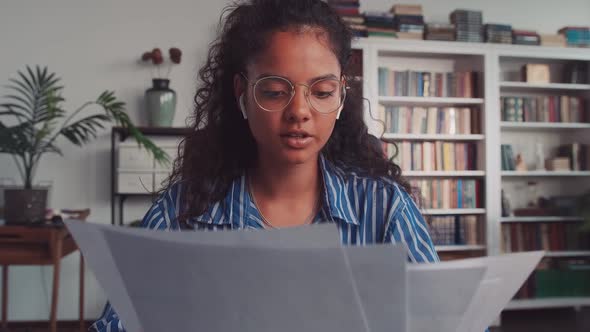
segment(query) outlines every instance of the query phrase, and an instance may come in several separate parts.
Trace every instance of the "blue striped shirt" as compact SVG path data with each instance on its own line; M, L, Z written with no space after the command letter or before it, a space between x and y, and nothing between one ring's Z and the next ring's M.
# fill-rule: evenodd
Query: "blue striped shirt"
M418 208L409 194L391 179L366 177L354 172L345 171L320 156L320 167L323 178L322 204L313 223L329 222L336 223L340 231L342 243L346 245L363 245L377 243L406 243L408 248L408 259L412 262L436 262L438 258L427 229L427 225ZM264 228L262 217L249 194L245 175L234 181L224 199L211 205L203 214L190 220L195 230L222 230L229 229ZM180 203L180 187L177 183L156 200L143 219L142 226L150 229L174 231L181 230L177 219ZM100 319L92 325L91 330L116 332L124 330L122 324L113 308L108 303Z

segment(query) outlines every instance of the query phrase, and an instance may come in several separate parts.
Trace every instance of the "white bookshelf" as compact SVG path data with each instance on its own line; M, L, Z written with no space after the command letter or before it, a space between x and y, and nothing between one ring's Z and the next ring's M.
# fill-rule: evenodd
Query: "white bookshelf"
M485 101L481 98L465 98L443 97L416 97L394 96L379 96L379 102L386 105L423 106L459 106L480 105Z
M378 105L399 106L473 107L481 111L482 134L472 135L408 134L383 133L383 125L372 119L370 113L365 111L365 120L370 132L378 137L394 141L472 141L478 145L478 169L482 172L475 175L484 185L482 209L425 209L424 215L479 215L485 223L485 252L490 255L501 254L501 224L508 222L545 222L578 221L573 219L555 216L547 217L502 217L500 188L502 184L520 184L535 180L557 190L590 188L590 172L584 171L563 173L559 172L501 172L501 144L514 142L526 146L532 146L539 140L548 146L546 157L552 156L548 148L576 141L583 143L590 133L590 123L501 122L500 96L567 95L581 96L590 99L590 84L566 84L562 83L534 84L518 82L519 78L504 77L508 71L519 72L521 62L559 64L572 60L590 62L590 49L567 48L495 44L404 40L377 37L357 40L355 47L363 50L363 80L364 95L370 102L373 116L377 116ZM395 97L378 95L378 70L380 66L390 67L396 70L453 71L462 71L476 68L483 73L482 98ZM565 307L590 305L590 298L559 298L561 299L523 300L510 302L509 309ZM404 170L403 174L419 177L441 178L467 175L459 172L448 173L414 172ZM525 155L525 161L530 164L530 156ZM564 82L560 77L554 82ZM512 198L527 195L523 193Z
M590 297L565 297L563 298L551 298L529 299L525 299L513 300L506 306L505 310L541 309L550 308L580 307L585 306L590 306Z
M440 246L435 246L435 250L440 253L441 252L473 251L481 251L486 249L486 246L482 245L438 245Z
M485 171L480 171L474 170L476 171L408 171L402 172L403 176L412 177L471 177L485 177Z
M567 63L573 60L590 63L590 50L572 53L566 48L560 51L556 49L546 50L542 47L524 49L504 48L498 52L498 96L534 97L567 95L581 97L586 99L590 98L590 84L553 83L565 81L564 70ZM558 122L500 122L501 144L511 144L515 153L520 153L530 170L535 162L535 145L540 143L546 158L554 157L559 146L576 142L582 143L587 141L590 123ZM529 171L500 171L502 187L509 195L512 208L526 207L525 201L529 199L526 189L528 183L535 182L538 189L538 196L571 196L581 194L585 188L590 188L590 171L565 171L531 170ZM590 298L576 298L564 297L545 299L521 299L511 301L506 309L513 310L589 306ZM519 82L510 77L525 63L544 63L549 64L551 83L535 83ZM534 222L569 223L581 221L579 217L544 216L539 217L532 216L528 217L507 217L499 219L499 224L521 222L527 223ZM590 257L590 251L582 249L567 251L548 251L544 254L546 259L563 259L583 257ZM501 106L498 102L498 111L501 115ZM497 234L502 237L499 229Z
M552 171L534 170L529 171L502 171L502 176L505 177L585 177L590 176L590 171Z
M405 134L389 133L385 133L382 137L383 139L394 140L394 141L399 140L422 141L438 140L443 141L479 141L484 140L485 136L480 134L454 134L456 135L448 134Z
M538 83L518 82L514 82L504 81L500 83L500 88L505 89L512 89L539 90L558 90L573 91L577 90L586 91L590 91L590 84L578 84L556 83Z
M515 216L513 217L504 217L500 218L500 222L504 223L513 222L521 222L519 223L526 222L567 222L580 221L581 219L580 217L576 217L554 216L531 216L523 217Z
M560 130L583 129L590 129L590 123L561 123L539 122L501 122L501 128L504 130L520 131L525 130Z

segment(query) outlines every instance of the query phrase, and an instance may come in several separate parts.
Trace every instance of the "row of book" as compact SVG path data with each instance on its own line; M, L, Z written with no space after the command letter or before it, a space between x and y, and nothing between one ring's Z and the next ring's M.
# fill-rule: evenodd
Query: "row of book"
M378 71L379 95L384 96L409 96L432 97L450 97L477 98L479 95L479 72L472 71L466 72L426 72L406 70L404 71L396 71L389 68L379 67Z
M543 259L535 271L526 281L515 295L515 299L544 298L583 297L590 296L590 265L590 261L586 258L571 258L567 259L551 260Z
M425 25L424 39L427 40L450 41L455 41L455 25L448 23L429 23Z
M476 134L481 133L481 112L477 109L466 107L427 107L387 106L379 104L379 119L384 120L385 131L389 133L408 134Z
M421 5L396 4L392 6L390 11L394 16L394 28L396 32L396 36L399 38L408 39L422 39L424 32L424 19Z
M413 187L418 189L422 196L424 202L424 207L428 209L441 209L480 208L482 205L482 185L480 180L470 179L413 179L410 182Z
M389 12L372 11L361 14L359 0L327 0L328 4L342 17L343 21L349 25L355 36L361 37L376 36L384 36L405 39L417 39L474 42L507 43L531 45L590 47L590 27L565 27L559 30L557 34L546 34L542 35L532 30L514 30L511 25L491 23L483 25L483 13L478 11L459 9L453 11L450 15L450 22L425 23L421 5L407 4L397 4L392 6Z
M502 233L501 246L504 253L539 250L552 251L577 250L585 250L590 249L590 239L586 234L579 231L580 225L575 222L568 223L564 222L540 223L504 223L502 226Z
M483 24L483 16L481 11L465 10L455 10L450 15L450 22L455 25L456 32L455 33L457 41L470 42L483 42L482 28Z
M341 18L351 29L354 36L359 37L367 37L367 31L365 23L365 16L360 14L360 4L359 0L327 0L328 4L332 7L335 12L338 13Z
M512 44L513 39L512 36L512 26L504 24L486 24L483 29L484 29L484 37L487 43L491 43Z
M563 95L561 96L518 97L507 96L501 98L501 115L502 121L527 122L543 122L566 123L571 122L578 123L590 121L590 116L584 106L584 99L580 97L567 96Z
M387 144L387 157L392 160L404 170L421 171L454 171L477 170L477 145L474 143L463 143L443 142L439 141L433 142L418 142L402 141L396 143L396 147L392 143Z
M478 222L478 217L474 215L466 215L464 216L431 216L429 219L429 233L434 245L477 245L484 242L480 225Z
M561 29L560 28L559 33L565 36L568 46L579 47L590 47L590 27L565 27Z
M365 26L366 32L369 37L373 36L386 37L396 37L394 26L393 14L386 12L367 12L364 14L365 20Z

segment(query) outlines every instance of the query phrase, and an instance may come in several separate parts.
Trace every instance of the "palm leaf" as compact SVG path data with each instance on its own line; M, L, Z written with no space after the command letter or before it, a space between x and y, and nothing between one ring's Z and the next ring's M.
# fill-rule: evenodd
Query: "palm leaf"
M96 138L98 129L104 129L103 123L108 122L110 119L108 115L102 114L97 114L85 118L75 122L70 125L61 129L60 133L65 137L72 143L76 145L81 146L86 143L95 138Z
M23 155L27 153L32 150L33 146L31 145L30 136L31 131L30 124L25 122L11 127L7 127L2 123L0 121L0 153L7 153L19 155Z
M118 102L113 91L104 91L97 99L96 103L104 108L104 109L114 121L118 125L128 130L130 134L137 142L139 146L144 148L153 155L155 160L161 165L168 165L169 161L169 157L165 152L146 137L135 127L125 111L125 104L122 102Z

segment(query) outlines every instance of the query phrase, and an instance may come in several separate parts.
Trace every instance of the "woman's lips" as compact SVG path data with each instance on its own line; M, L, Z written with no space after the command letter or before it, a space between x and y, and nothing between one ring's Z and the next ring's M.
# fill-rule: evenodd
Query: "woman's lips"
M285 145L290 148L295 149L302 149L307 147L312 143L313 139L313 137L306 134L284 134L280 136L283 143Z

